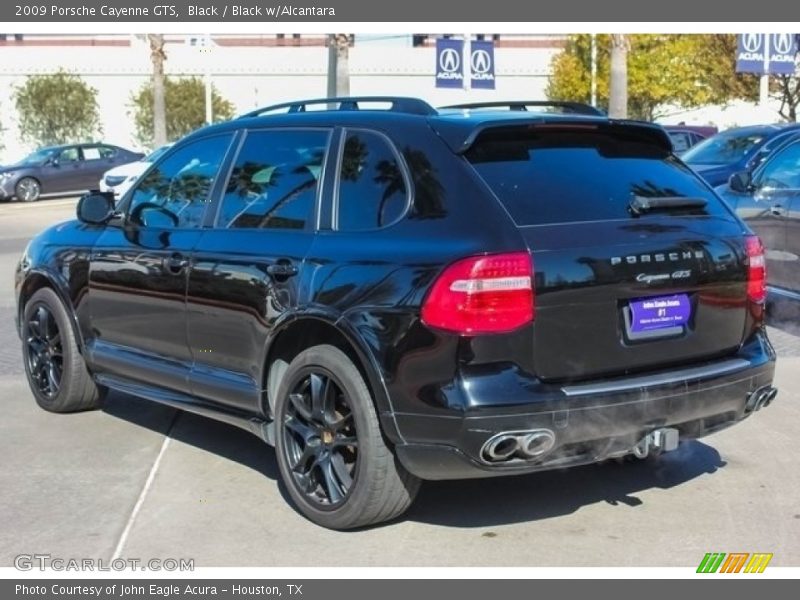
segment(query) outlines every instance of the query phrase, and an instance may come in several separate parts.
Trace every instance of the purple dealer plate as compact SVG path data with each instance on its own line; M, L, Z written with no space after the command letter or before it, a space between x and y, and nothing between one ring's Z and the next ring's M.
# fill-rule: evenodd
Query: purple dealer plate
M630 302L631 316L631 332L636 333L686 325L691 315L691 304L687 294L679 294L671 296L655 297Z

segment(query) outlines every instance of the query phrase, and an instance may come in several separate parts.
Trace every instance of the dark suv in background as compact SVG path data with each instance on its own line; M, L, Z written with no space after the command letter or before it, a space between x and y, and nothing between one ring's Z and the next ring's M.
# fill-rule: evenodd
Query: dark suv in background
M31 240L16 270L19 326L27 375L35 400L46 410L62 412L96 408L109 388L236 424L275 445L279 469L292 500L304 515L323 526L344 529L385 521L405 512L423 480L512 475L673 450L681 439L701 436L737 422L772 401L775 356L763 325L765 271L762 243L700 179L673 155L670 140L660 126L587 114L504 110L504 106L438 111L420 100L405 98L347 98L291 103L203 129L178 142L145 173L115 207L110 195L88 194L78 205L78 220L52 228Z

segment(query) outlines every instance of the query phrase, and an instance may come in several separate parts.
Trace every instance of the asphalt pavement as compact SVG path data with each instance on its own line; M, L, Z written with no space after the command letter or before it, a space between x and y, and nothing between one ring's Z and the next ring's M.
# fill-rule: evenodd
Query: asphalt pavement
M772 566L800 566L800 402L800 338L791 321L769 331L779 355L776 384L781 392L774 403L743 423L701 440L689 442L656 460L606 464L512 478L425 483L412 509L398 521L369 529L346 533L327 531L308 522L287 503L285 490L279 481L274 451L253 435L230 426L123 395L112 394L103 410L70 415L53 415L38 409L30 393L21 367L20 344L13 329L13 268L26 242L37 230L73 216L75 200L52 200L31 204L0 204L0 402L4 408L0 424L0 566L11 566L18 554L46 553L62 558L192 558L198 566L696 566L706 552L772 552Z

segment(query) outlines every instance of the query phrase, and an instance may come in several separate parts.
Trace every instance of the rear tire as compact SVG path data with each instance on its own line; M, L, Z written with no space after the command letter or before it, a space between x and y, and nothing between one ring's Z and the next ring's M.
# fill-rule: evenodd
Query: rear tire
M26 202L33 202L39 199L41 191L41 187L39 183L36 179L29 177L24 177L18 181L15 187L15 194L17 199Z
M84 360L79 351L69 317L61 301L51 288L42 288L32 295L24 307L21 325L23 358L28 382L37 404L47 411L61 413L94 409L100 406L106 394L106 388L95 383L87 370Z
M395 518L407 510L419 489L420 481L405 470L384 441L371 395L358 369L342 351L331 345L321 345L302 351L289 365L279 387L276 404L276 453L281 476L295 505L310 520L324 527L341 530L375 524Z

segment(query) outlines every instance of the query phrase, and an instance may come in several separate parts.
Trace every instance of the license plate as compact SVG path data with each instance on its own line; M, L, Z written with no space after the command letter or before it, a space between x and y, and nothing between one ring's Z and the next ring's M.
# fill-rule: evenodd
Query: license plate
M691 304L688 294L678 294L673 296L653 297L630 302L631 318L631 333L638 333L676 327L688 325L691 314Z

